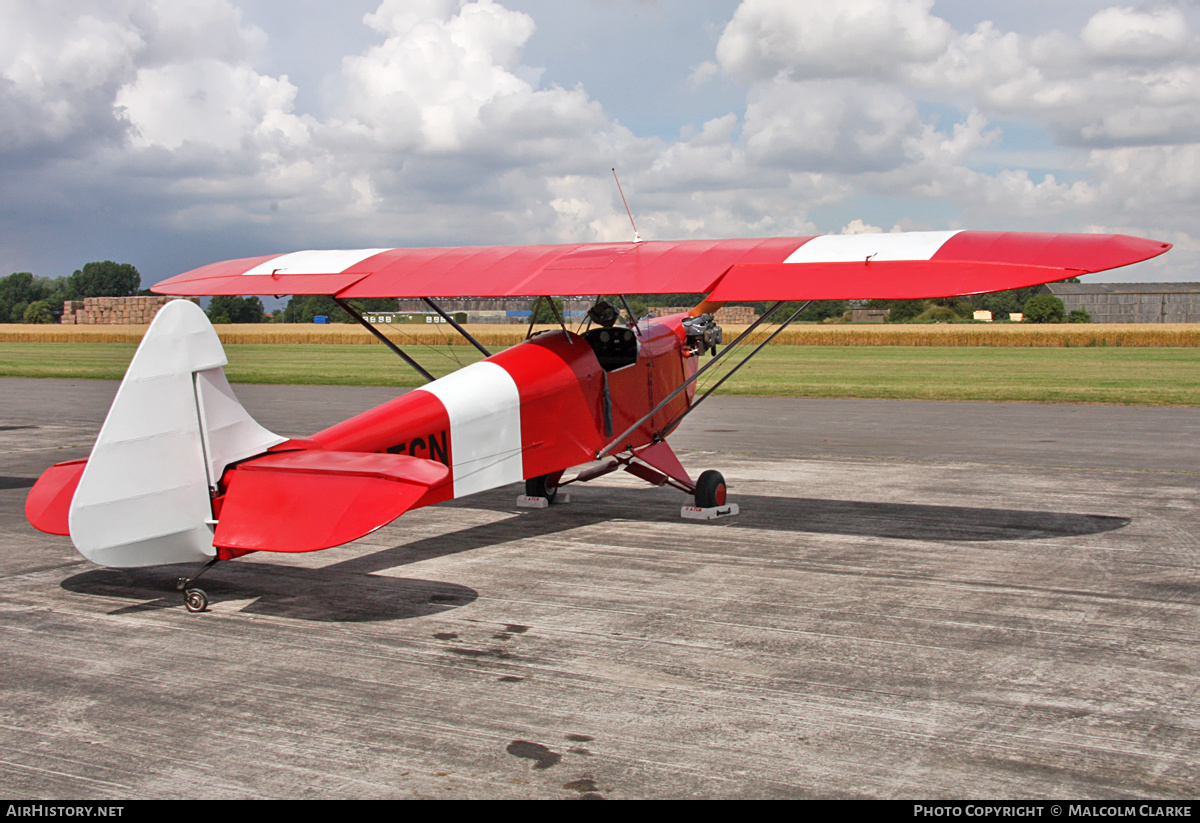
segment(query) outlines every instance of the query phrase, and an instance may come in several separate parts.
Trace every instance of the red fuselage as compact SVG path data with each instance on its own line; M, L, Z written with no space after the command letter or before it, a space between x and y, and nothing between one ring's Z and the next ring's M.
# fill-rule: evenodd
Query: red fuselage
M640 419L696 370L697 358L690 352L682 325L685 314L641 322L637 328L592 329L585 337L566 331L546 332L316 434L309 439L324 450L358 452L387 452L438 461L452 469L447 481L431 489L414 508L531 478L553 474L595 459L598 452ZM668 423L688 408L694 392L689 387L627 437L621 448L645 446Z

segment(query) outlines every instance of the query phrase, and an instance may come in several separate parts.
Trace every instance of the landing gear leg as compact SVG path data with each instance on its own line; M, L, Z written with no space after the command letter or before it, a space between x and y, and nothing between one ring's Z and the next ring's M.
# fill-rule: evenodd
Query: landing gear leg
M190 577L182 577L177 579L176 589L183 592L185 606L189 612L196 613L207 610L208 602L207 594L201 589L193 587L190 585L216 563L219 558L215 556L206 563L198 572Z

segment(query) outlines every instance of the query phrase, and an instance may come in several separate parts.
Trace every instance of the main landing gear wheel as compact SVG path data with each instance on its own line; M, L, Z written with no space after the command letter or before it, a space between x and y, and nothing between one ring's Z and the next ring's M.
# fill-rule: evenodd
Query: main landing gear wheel
M538 476L525 481L525 495L532 497L541 497L547 500L548 503L552 503L556 497L558 492L558 486L550 483L548 479L549 475Z
M712 508L724 505L726 501L726 485L722 474L714 470L707 470L699 476L694 494L696 506L700 508Z
M195 613L206 611L208 604L208 598L206 594L202 589L196 588L189 588L184 592L186 609L190 612Z

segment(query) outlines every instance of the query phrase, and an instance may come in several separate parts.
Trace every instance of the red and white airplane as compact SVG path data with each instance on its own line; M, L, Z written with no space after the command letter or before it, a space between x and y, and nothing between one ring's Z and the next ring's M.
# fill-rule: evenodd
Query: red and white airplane
M731 511L721 474L708 470L693 480L665 440L696 402L695 379L747 337L725 348L711 313L728 301L946 297L1019 288L1126 265L1167 252L1170 244L1119 235L945 231L762 239L527 246L305 251L216 263L161 282L153 290L170 296L328 294L355 314L347 299L383 297L426 298L449 295L495 297L595 294L703 293L708 297L690 313L636 321L601 301L589 313L589 331L546 331L496 354L479 361L373 409L302 440L283 438L258 425L239 404L224 375L225 352L202 310L190 301L171 301L159 312L136 352L89 458L55 465L42 474L26 500L27 519L41 531L69 536L84 558L111 568L202 562L203 568L256 551L303 552L338 546L368 534L410 510L524 480L527 502L552 502L559 488L621 468L655 485L668 484L695 496L694 515L713 516ZM205 610L207 596L191 584L200 573L179 581L189 610ZM605 460L565 480L569 468Z

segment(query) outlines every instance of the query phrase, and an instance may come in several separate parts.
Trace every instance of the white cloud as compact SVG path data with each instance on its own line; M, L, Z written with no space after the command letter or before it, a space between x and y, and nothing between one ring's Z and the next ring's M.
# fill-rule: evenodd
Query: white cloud
M423 151L455 151L481 131L481 110L491 102L514 95L528 97L535 93L529 84L510 71L535 27L531 17L487 1L469 4L445 2L412 5L388 0L366 22L386 36L385 42L362 55L345 59L349 116L370 132L377 144Z
M747 154L754 164L810 171L855 172L890 168L904 161L904 139L921 131L921 125L914 102L884 85L844 80L816 81L797 83L778 78L754 87L749 96L743 133Z
M782 73L794 77L846 77L886 75L905 63L932 60L945 49L953 33L949 23L929 13L934 0L842 0L838 2L782 0L744 0L723 33L715 52L722 68L747 82L770 79Z
M1105 59L1162 60L1181 56L1194 39L1182 10L1172 7L1143 11L1122 7L1112 7L1100 11L1090 18L1080 34L1081 40L1090 53L1096 57Z
M1091 152L1090 170L1112 205L1111 222L1134 222L1138 216L1153 216L1156 222L1194 231L1197 204L1200 200L1200 144L1192 143L1179 145L1099 150Z
M266 43L266 33L257 27L243 23L243 11L228 0L149 0L149 2L129 2L128 20L140 33L147 47L139 56L139 64L150 67L209 59L233 63L245 63Z
M122 80L132 74L136 56L145 46L139 32L124 20L107 18L100 9L90 9L86 4L68 13L65 3L21 3L10 8L0 29L0 151L36 146L44 151L51 145L119 132L110 110L111 95Z
M206 74L211 82L222 66L240 66L264 36L260 30L242 24L242 12L227 0L128 0L114 3L47 0L36 3L16 3L6 8L0 34L0 150L35 146L42 154L72 153L99 140L118 140L127 126L121 107L128 101L137 107L137 95L129 96L128 84L157 90L160 103L167 84L181 79L179 65L194 64L193 74ZM244 83L220 90L222 100L235 100L253 84ZM201 83L190 91L199 94L206 92Z
M275 138L290 142L303 142L307 137L307 128L302 121L291 114L296 90L285 78L266 77L245 66L238 66L213 60L200 60L192 62L139 70L133 82L121 88L115 99L116 106L123 110L134 129L133 144L139 147L159 146L168 149L178 149L189 143L227 151L239 149L250 137Z
M49 1L0 9L0 179L4 236L18 236L22 211L48 213L68 200L94 204L126 196L141 235L235 237L247 245L225 256L312 246L621 240L632 234L609 170L617 165L643 238L738 236L878 230L878 226L1082 229L1091 226L1134 226L1148 233L1192 237L1200 198L1200 49L1180 6L1099 9L1076 31L1010 32L982 19L960 30L936 15L932 0L847 0L843 3L745 0L729 20L710 57L690 71L693 85L741 89L739 104L699 115L673 139L635 134L615 121L586 87L545 84L523 55L538 31L533 18L491 0L386 0L360 21L370 42L345 57L321 90L334 89L337 102L317 115L304 108L307 89L260 64L273 29L253 27L231 0ZM638 42L633 30L629 47L669 55L666 44ZM601 4L580 7L580 17L607 12ZM1036 156L1023 142L1033 134Z
M861 219L856 218L848 224L844 226L840 233L844 235L849 235L873 233L882 233L883 229L879 227L867 224Z

